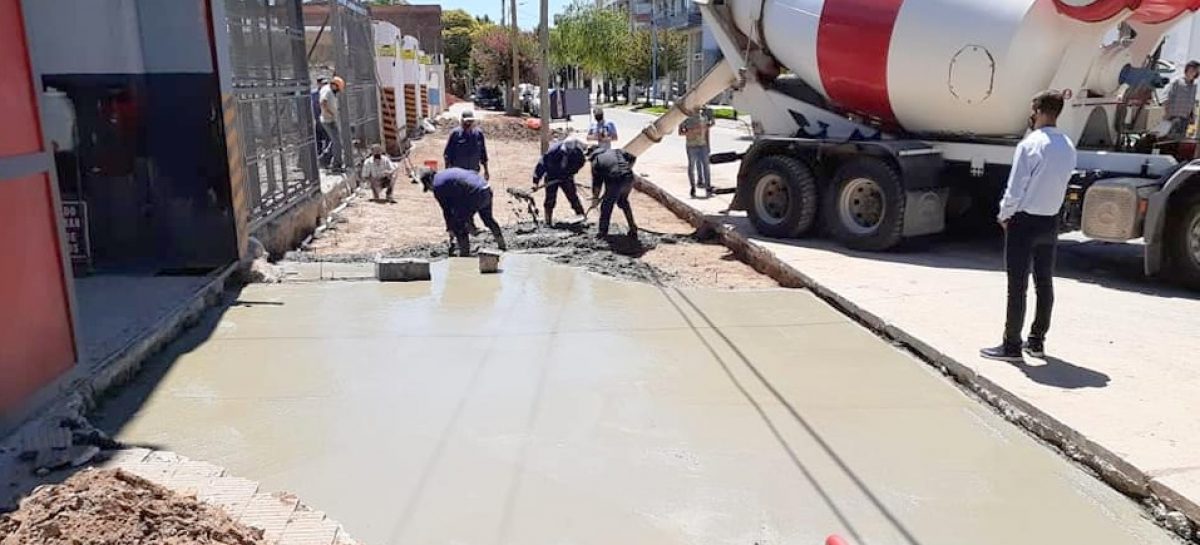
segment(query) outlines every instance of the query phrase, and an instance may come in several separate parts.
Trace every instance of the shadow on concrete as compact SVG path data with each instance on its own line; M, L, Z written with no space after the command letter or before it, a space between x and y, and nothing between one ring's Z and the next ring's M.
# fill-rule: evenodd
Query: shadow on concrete
M252 306L263 305L280 306L284 303L274 302L243 300L238 297L243 289L239 286L225 290L221 302L206 311L196 324L182 333L160 352L150 357L142 366L134 377L126 383L113 389L97 400L96 408L88 416L93 425L113 437L117 436L121 431L137 414L178 360L207 342L214 334L224 314L234 306ZM159 445L139 445L126 446L156 449Z
M1111 379L1107 374L1079 366L1051 356L1047 356L1042 364L1032 365L1026 361L1013 362L1013 365L1023 372L1029 379L1040 384L1065 389L1104 388L1108 386Z
M710 220L735 227L752 240L820 250L849 257L933 268L1003 272L1003 240L998 231L972 235L942 234L910 240L892 251L870 252L850 250L831 240L822 238L798 239L775 239L758 235L746 218L718 214L706 216ZM1170 284L1167 279L1146 277L1143 272L1143 250L1140 244L1090 241L1060 240L1055 275L1112 289L1166 298L1200 300L1200 293Z
M96 400L98 407L85 416L92 426L113 438L135 416L179 358L197 348L212 336L225 311L236 305L282 304L270 302L244 301L237 298L241 287L226 289L222 297L222 302L206 311L196 324L183 332L160 352L149 357L129 382L116 386ZM0 463L0 513L15 509L19 500L30 495L38 486L59 484L78 472L106 461L120 448L139 447L155 450L166 450L162 444L122 444L97 434L82 421L50 422L71 431L73 450L90 445L99 448L101 452L79 467L60 466L40 476L34 471L41 462L23 462L7 467Z

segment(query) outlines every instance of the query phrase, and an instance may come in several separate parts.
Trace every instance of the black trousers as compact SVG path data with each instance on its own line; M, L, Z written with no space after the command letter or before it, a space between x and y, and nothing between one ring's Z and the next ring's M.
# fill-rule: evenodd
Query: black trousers
M629 229L632 233L637 229L629 199L634 185L633 176L615 181L606 181L601 199L599 225L598 224L599 235L608 235L613 207L618 206L624 212Z
M545 191L544 206L548 213L554 209L557 203L557 194L561 190L574 211L578 214L582 215L585 211L579 198L577 188L573 179L549 181Z
M1029 339L1044 340L1050 326L1054 300L1053 280L1058 230L1058 216L1038 216L1019 212L1010 219L1006 232L1005 249L1005 262L1008 284L1007 315L1003 342L1007 347L1016 348L1021 346L1023 325L1026 313L1026 303L1029 279L1032 268L1036 297L1035 317L1030 332Z
M466 256L470 250L470 234L474 230L472 226L476 213L498 241L503 241L502 231L493 214L493 194L490 187L484 196L471 207L456 213L456 220L453 230L460 256Z

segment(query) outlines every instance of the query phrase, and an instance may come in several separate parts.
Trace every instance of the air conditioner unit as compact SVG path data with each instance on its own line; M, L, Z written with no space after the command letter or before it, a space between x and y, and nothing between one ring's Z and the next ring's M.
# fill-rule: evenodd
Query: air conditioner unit
M698 61L704 60L703 59L703 54L701 53L697 53L693 54L693 60Z

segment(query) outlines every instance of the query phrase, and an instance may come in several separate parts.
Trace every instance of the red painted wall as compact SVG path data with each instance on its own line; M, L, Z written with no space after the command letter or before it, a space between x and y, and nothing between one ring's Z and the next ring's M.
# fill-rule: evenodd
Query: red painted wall
M0 180L0 415L21 406L30 396L70 369L76 360L66 284L68 279L63 266L57 219L49 173L45 171L13 180ZM42 151L42 138L25 40L25 35L19 0L0 0L0 74L12 75L0 96L0 118L6 122L0 133L0 159Z

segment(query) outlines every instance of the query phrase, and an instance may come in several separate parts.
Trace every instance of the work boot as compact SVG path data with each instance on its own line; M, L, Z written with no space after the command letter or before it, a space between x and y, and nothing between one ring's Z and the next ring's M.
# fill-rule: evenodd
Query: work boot
M456 236L458 252L457 253L458 257L469 257L470 253L470 240L469 235L464 233L464 234Z
M495 237L498 248L502 251L507 251L507 245L503 234L496 234Z
M552 228L554 227L553 214L553 207L546 207L544 211L545 215L545 225Z

